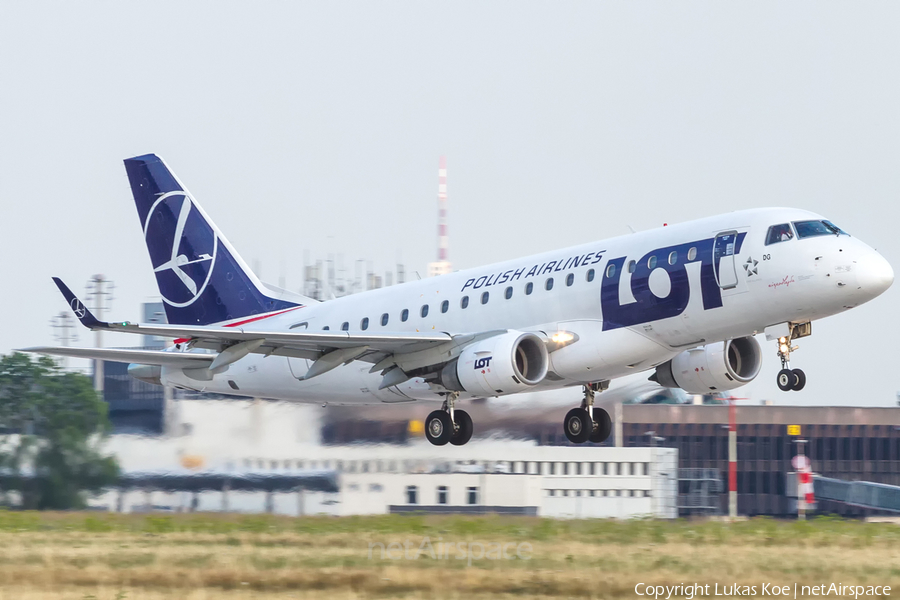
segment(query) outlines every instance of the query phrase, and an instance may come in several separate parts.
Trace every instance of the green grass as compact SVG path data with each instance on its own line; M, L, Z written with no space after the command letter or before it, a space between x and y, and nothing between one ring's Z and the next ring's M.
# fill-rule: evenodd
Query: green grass
M665 521L651 520L559 520L523 517L395 515L345 517L341 518L322 516L296 517L204 513L169 515L152 515L15 512L0 510L0 533L37 532L130 533L154 535L181 533L227 535L225 543L237 545L245 542L233 536L240 534L264 537L255 544L270 546L289 545L297 542L277 539L277 534L334 535L353 533L371 536L394 535L501 538L512 540L554 541L567 539L599 544L657 544L682 542L709 545L727 545L735 540L769 546L808 544L859 548L900 542L900 527L829 517L815 517L805 521L781 521L768 518L756 518L736 523L684 520Z
M273 599L328 597L337 600L368 598L469 598L479 600L501 594L508 598L634 598L636 582L672 585L686 581L754 583L776 579L818 584L824 581L875 582L900 588L900 526L821 517L802 522L758 518L732 524L712 521L594 520L567 521L511 516L395 515L340 518L315 516L297 518L261 515L218 514L130 515L88 513L0 513L0 599L35 600L80 598L89 594L107 600L122 592L144 600ZM370 549L378 545L407 544L416 549L427 535L436 550L438 542L526 543L531 547L528 559L467 561L454 557L395 560Z

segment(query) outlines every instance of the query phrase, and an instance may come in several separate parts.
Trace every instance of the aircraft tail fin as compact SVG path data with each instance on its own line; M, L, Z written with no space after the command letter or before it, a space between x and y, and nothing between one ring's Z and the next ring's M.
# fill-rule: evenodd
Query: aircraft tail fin
M207 325L314 303L312 299L267 287L256 277L188 191L157 155L149 154L128 159L124 161L142 228L168 321L172 324Z

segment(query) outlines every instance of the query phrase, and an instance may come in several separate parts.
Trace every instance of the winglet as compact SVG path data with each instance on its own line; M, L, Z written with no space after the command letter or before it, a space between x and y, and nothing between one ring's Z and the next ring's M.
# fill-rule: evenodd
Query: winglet
M75 315L84 326L90 329L108 328L108 324L97 319L72 292L62 280L53 276L53 280L66 300Z

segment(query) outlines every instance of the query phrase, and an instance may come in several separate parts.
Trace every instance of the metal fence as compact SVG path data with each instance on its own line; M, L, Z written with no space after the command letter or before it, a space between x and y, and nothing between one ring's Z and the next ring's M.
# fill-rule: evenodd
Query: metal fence
M680 514L707 515L719 514L721 505L720 495L723 491L723 483L719 469L683 468L678 470L678 509Z

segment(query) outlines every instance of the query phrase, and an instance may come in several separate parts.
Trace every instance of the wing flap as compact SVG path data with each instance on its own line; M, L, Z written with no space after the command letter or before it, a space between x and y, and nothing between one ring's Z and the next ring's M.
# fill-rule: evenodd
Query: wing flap
M264 339L267 345L271 344L299 349L309 349L323 351L333 349L366 346L378 350L393 352L401 349L405 352L426 348L432 344L452 341L452 335L445 333L424 333L414 332L365 334L360 332L289 332L241 327L215 327L211 326L193 327L178 325L123 323L107 323L105 329L118 332L202 341L231 342ZM422 348L417 348L416 344L422 344Z
M20 350L24 352L79 358L97 359L115 362L173 366L189 368L207 368L217 355L210 354L156 350L142 350L99 348L50 347L33 347Z

